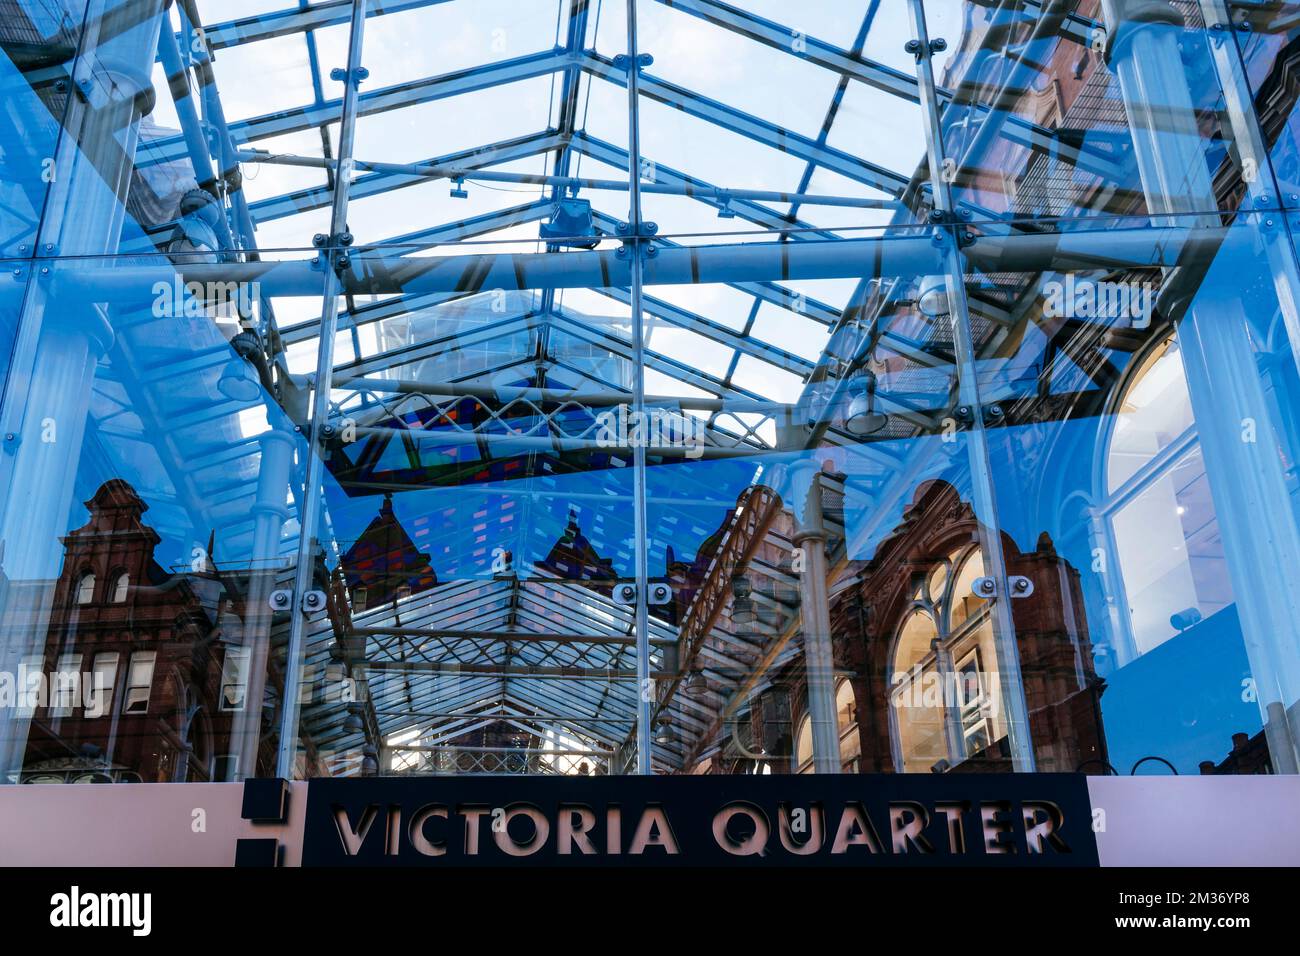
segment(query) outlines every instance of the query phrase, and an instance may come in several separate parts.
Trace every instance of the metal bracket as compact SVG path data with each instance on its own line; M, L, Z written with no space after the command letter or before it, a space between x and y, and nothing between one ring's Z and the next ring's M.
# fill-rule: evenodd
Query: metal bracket
M1007 577L1011 598L1025 598L1031 596L1034 592L1033 582L1026 576L1012 575ZM983 576L972 582L972 591L978 598L989 599L997 596L997 579L991 576Z
M630 57L626 54L619 53L613 57L612 62L614 67L625 72L629 70L631 64ZM638 71L643 70L653 64L654 61L653 56L647 53L638 53L636 60L636 66Z
M995 403L981 407L983 423L987 428L1002 423L1005 417L1005 412L1000 404ZM969 426L974 423L974 415L972 406L966 405L960 405L953 410L952 418L961 423Z
M617 258L624 259L628 257L632 246L640 246L644 258L653 258L657 255L658 250L651 241L658 231L657 223L650 221L642 221L637 232L632 232L632 224L625 222L621 222L616 225L615 234L624 242L615 253Z
M935 38L930 41L928 48L916 39L909 40L905 45L905 51L912 55L919 62L924 58L943 51L947 49L947 42L942 38Z
M323 271L327 259L331 258L331 252L347 249L354 243L354 236L349 232L343 232L335 235L328 235L320 233L313 235L313 245L323 253L311 259L310 266L315 271ZM335 272L340 275L351 267L351 259L346 253L334 259Z
M300 609L304 614L308 614L325 609L327 605L327 595L321 590L309 590L303 597L300 603ZM278 612L287 612L293 608L293 589L277 589L271 593L268 602L271 609Z
M357 67L354 71L350 71L344 68L335 68L331 70L330 76L333 81L348 82L359 88L360 83L367 79L371 73L364 67Z
M344 232L334 235L328 235L319 233L314 235L313 240L313 245L318 248L343 248L351 246L354 241L354 236L349 232Z
M952 211L935 208L930 210L927 217L928 222L934 225L959 225L965 222L969 222L973 217L971 210L964 208Z
M970 210L963 208L955 211L947 211L939 209L931 209L926 220L934 229L931 240L937 245L943 245L950 234L955 236L958 248L966 248L975 242L978 236L968 225L973 217Z
M664 605L670 603L673 597L673 592L671 586L663 582L652 582L648 584L647 605ZM637 586L633 583L619 583L614 586L612 596L614 603L622 605L635 605L637 597Z

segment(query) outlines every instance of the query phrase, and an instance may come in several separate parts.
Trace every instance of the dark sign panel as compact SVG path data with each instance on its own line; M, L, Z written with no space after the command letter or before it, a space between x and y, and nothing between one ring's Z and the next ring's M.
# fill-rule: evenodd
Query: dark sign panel
M671 776L667 777L445 777L312 780L309 784L303 853L303 865L432 866L475 865L667 865L1032 866L1098 866L1086 781L1082 775L1016 775Z

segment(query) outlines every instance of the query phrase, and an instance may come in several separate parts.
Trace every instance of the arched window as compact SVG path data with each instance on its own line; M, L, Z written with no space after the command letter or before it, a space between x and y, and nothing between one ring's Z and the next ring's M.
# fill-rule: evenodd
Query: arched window
M897 631L892 662L891 723L896 751L896 767L905 772L926 772L950 767L986 749L1005 734L1005 719L995 701L996 678L993 633L987 601L975 595L971 587L984 573L983 557L976 546L956 551L915 578L912 607Z
M121 604L126 602L130 583L129 574L126 572L121 572L116 578L114 582L111 600L115 604Z
M846 772L857 772L861 748L858 726L855 697L852 685L848 680L841 680L837 686L836 695L837 726L842 770Z
M75 597L77 605L87 605L93 602L96 585L96 577L94 573L89 571L84 573L78 580Z
M1105 576L1112 590L1107 598L1117 610L1118 631L1115 635L1115 665L1120 667L1175 636L1184 625L1216 613L1233 601L1225 556L1202 457L1182 362L1173 334L1144 357L1123 389L1107 442L1096 512L1104 557L1117 563L1119 574Z
M795 736L795 767L797 773L811 773L813 764L813 744L811 718L805 714L798 724Z
M852 686L847 680L840 680L836 687L836 719L842 771L856 772L860 751L855 699ZM795 768L798 773L812 773L814 753L812 726L810 714L805 713L798 723L795 738Z

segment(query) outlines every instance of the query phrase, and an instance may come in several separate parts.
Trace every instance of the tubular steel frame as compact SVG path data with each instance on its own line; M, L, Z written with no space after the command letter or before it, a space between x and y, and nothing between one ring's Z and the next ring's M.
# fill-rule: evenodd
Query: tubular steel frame
M849 375L882 336L909 347L879 322L887 294L875 298L875 314L855 316L809 300L807 313L833 333L825 354L812 362L646 293L654 285L721 283L775 304L786 304L781 279L855 278L855 304L904 276L945 276L955 350L950 359L912 351L956 382L948 404L888 406L910 424L929 430L957 404L973 411L964 440L982 553L998 588L992 607L1014 769L1032 771L1034 764L982 409L997 400L979 387L972 314L987 306L969 299L964 275L974 272L1158 267L1169 271L1239 238L1189 209L1151 223L1047 236L990 227L962 242L962 206L954 197L944 162L961 171L977 150L951 158L944 147L944 112L956 105L979 114L982 139L997 134L1087 172L1105 174L1115 169L1110 155L998 108L961 102L959 93L937 87L923 1L908 0L912 39L918 44L914 76L812 37L804 38L803 59L920 107L936 225L905 220L919 180L787 130L655 76L637 47L638 0L627 0L626 52L611 60L586 47L589 0L569 0L570 30L563 47L363 93L365 21L447 2L443 0L335 0L203 28L192 0L180 3L182 31L161 30L156 49L172 88L182 132L152 147L148 164L188 160L198 182L230 206L218 230L228 261L155 266L112 260L119 250L88 248L86 266L57 274L29 297L28 312L39 316L41 298L63 292L129 301L158 282L260 282L263 298L322 296L320 321L282 328L264 300L266 338L284 345L318 340L306 414L288 416L306 435L305 481L294 490L299 526L292 591L300 597L312 589L317 554L329 545L322 496L330 426L344 414L379 407L393 395L449 405L473 399L497 422L515 402L530 406L543 420L536 433L487 435L481 429L439 430L435 439L557 451L591 448L588 434L566 434L541 406L556 401L587 410L617 405L708 412L709 459L802 451L852 440L828 424ZM408 712L431 719L430 733L471 725L502 708L530 728L602 728L600 756L618 773L620 755L634 750L637 773L685 767L717 747L719 735L772 668L794 656L802 620L827 609L774 606L779 621L770 634L748 639L720 626L730 580L754 561L759 542L774 540L791 550L800 534L781 522L782 500L765 485L749 489L677 633L648 617L647 448L635 445L633 506L636 601L626 614L575 582L545 582L570 595L573 633L500 627L498 582L435 588L426 607L398 625L370 611L348 633L376 644L355 673L444 672L467 679L452 693ZM505 319L498 333L541 318L625 357L632 369L631 388L489 390L453 381L435 388L371 375L413 355L383 354L336 365L336 333L410 309L497 289L542 293L540 308ZM360 117L541 76L561 78L559 127L415 164L356 159L355 128ZM682 112L884 193L884 199L843 196L794 191L731 189L659 165L654 182L642 183L639 113L643 97ZM213 52L347 23L350 32L342 95L288 111L227 123L216 86ZM433 179L543 185L549 199L361 247L348 234L348 203ZM465 254L408 259L409 252L467 241L546 216L565 190L626 190L630 207L625 224L603 220L606 245L591 251ZM776 402L657 354L645 342L651 321L691 330L805 378L796 402ZM655 233L642 214L642 193L684 196L733 215L780 240L736 245L682 245ZM295 773L304 669L319 665L308 650L322 623L297 607L291 614L277 769L285 777ZM826 577L832 580L925 465L929 451L904 458L865 443L861 451L889 473L875 490L876 516L849 541L843 528L830 527ZM310 260L264 261L254 245L254 224L329 206L330 225ZM626 88L629 147L625 151L579 130L575 120L581 77ZM553 294L567 288L595 288L631 306L630 341L574 327ZM788 51L789 28L714 0L652 0L768 47ZM1213 47L1238 140L1265 169L1268 152L1253 118L1239 49L1232 42ZM237 184L240 162L322 168L331 183L250 204ZM796 219L799 206L895 210L897 229L847 238ZM1110 25L1052 12L1054 4L1023 2L1020 11L1037 24L1037 36L1089 44ZM337 156L293 157L254 148L258 139L339 123ZM37 349L33 321L24 322L3 404L4 428L21 431L22 392ZM683 700L678 677L656 680L653 655L675 645L683 674L698 669L709 685L700 700ZM1277 244L1271 249L1287 330L1299 330L1294 259ZM696 400L645 395L646 368L677 376L712 396ZM579 680L635 681L635 707L603 706ZM476 626L439 626L439 600L485 601ZM554 175L509 174L487 167L555 151ZM627 181L571 175L573 156L587 156L629 171ZM668 749L650 746L655 722L668 714L691 736ZM499 663L487 649L502 641L532 646L517 663ZM405 712L387 705L382 687L374 692L367 720ZM512 615L537 599L516 581L509 597ZM596 604L618 627L602 632L581 613ZM397 301L344 308L358 294L397 294ZM529 680L563 682L560 691L518 691ZM1227 17L1224 0L1201 0L1210 16ZM279 540L282 517L260 530L263 541ZM791 214L781 217L763 202L791 203ZM422 358L462 342L425 345ZM435 744L394 745L393 752L437 748ZM634 669L618 657L628 646L636 653ZM817 753L819 773L829 769L831 754ZM826 603L825 586L803 597ZM775 425L776 441L759 433ZM753 667L731 666L752 655Z

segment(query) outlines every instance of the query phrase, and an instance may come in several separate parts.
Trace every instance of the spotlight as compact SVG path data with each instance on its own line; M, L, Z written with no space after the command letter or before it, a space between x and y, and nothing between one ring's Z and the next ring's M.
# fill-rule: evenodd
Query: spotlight
M218 381L218 390L228 398L242 402L253 402L262 396L262 387L249 360L256 350L260 350L260 342L255 332L246 331L238 333L229 344L236 354L227 363Z
M664 719L659 724L654 736L654 742L661 745L668 745L676 742L676 735L670 720Z
M363 733L365 728L360 706L354 704L348 706L348 711L343 728L346 733Z
M260 384L254 376L251 368L243 358L235 357L228 362L218 381L218 390L229 399L245 403L256 401L261 394Z
M845 427L850 434L861 437L880 432L888 423L888 415L875 411L876 375L869 369L864 369L850 380L848 389L850 396L845 422Z
M950 314L951 308L948 290L948 281L946 276L931 276L923 277L919 286L917 298L917 306L921 313L929 318L934 318Z

